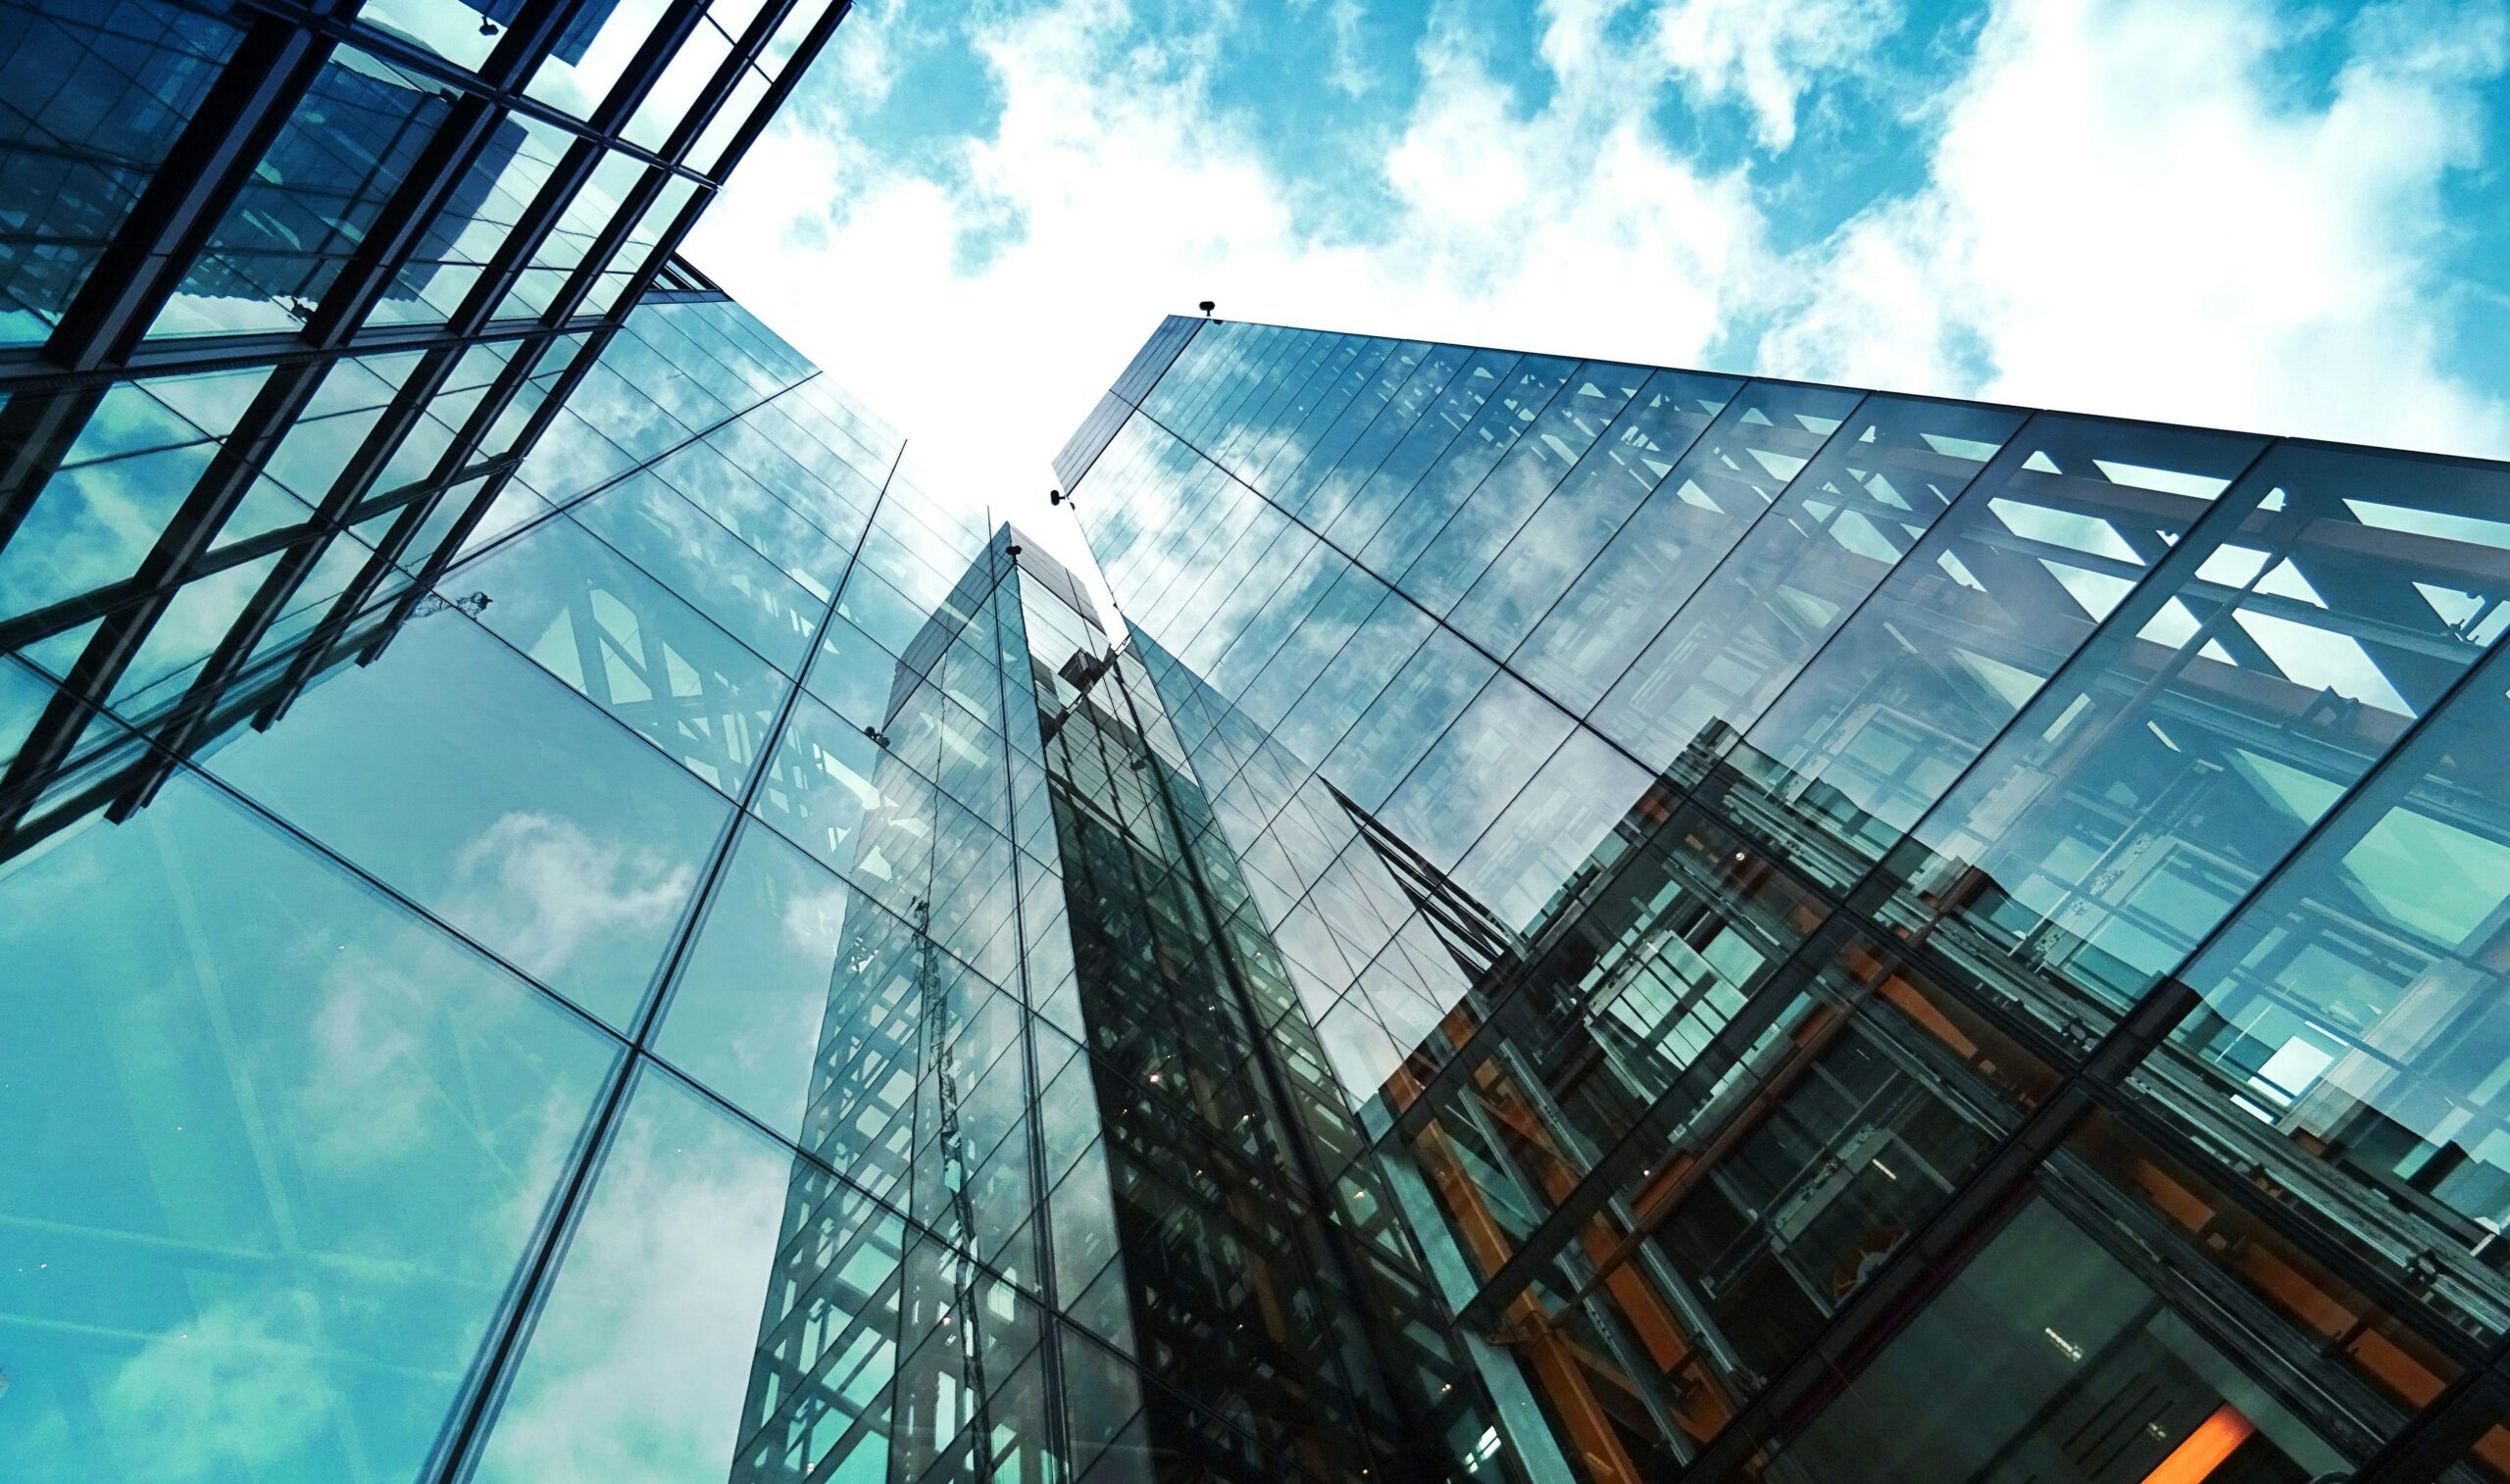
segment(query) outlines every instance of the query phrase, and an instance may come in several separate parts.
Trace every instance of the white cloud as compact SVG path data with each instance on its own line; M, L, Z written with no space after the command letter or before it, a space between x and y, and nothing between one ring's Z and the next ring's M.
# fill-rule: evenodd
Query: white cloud
M1361 26L1368 14L1361 0L1322 0L1321 17L1330 43L1328 82L1346 97L1356 99L1364 96L1380 81L1363 57ZM1311 14L1319 9L1319 0L1290 0L1291 12L1297 24L1306 24Z
M645 1083L601 1169L599 1183L488 1441L478 1474L483 1480L567 1484L722 1474L737 1447L761 1312L770 1289L791 1161L767 1143L664 1081Z
M646 849L596 839L572 820L525 810L505 815L457 855L453 867L460 886L453 914L528 972L544 978L573 965L579 951L627 932L648 937L672 920L694 885L692 868Z
M1796 134L1796 106L1818 73L1856 64L1898 24L1897 7L1888 0L1801 0L1791 5L1765 0L1675 0L1656 11L1651 30L1656 55L1679 76L1693 99L1711 101L1736 94L1751 112L1758 140L1773 151L1788 149Z
M2504 405L2453 381L2441 369L2449 291L2431 266L2448 230L2438 191L2445 173L2480 160L2482 88L2499 77L2506 56L2500 4L2389 6L2362 14L2343 35L2347 57L2324 102L2301 102L2276 66L2289 24L2253 0L2061 0L1999 11L1984 29L1971 74L1950 93L1926 190L1861 215L1806 261L1800 310L1764 343L1763 370L2163 419L2470 452L2510 452Z
M99 1410L113 1421L112 1441L145 1440L145 1447L130 1448L131 1476L181 1482L287 1469L330 1420L332 1379L301 1332L284 1295L259 1286L247 1295L210 1303L180 1330L152 1336L104 1379Z

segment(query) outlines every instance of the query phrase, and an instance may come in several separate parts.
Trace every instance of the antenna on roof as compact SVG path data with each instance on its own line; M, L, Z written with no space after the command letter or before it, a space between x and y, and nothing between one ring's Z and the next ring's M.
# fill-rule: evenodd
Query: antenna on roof
M1215 301L1207 299L1199 302L1198 306L1205 318L1210 318L1216 307Z

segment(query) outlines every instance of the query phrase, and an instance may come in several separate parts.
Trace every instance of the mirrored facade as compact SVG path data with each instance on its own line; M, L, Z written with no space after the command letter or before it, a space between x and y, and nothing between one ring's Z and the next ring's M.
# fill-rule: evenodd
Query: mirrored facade
M1490 1404L1501 1460L1538 1478L1792 1481L2298 1481L2502 1478L2510 1145L2491 1129L2510 1055L2494 1024L2510 987L2510 811L2493 754L2510 739L2510 469L2463 460L1425 342L1172 318L1153 335L1057 460L1197 799L1194 852L1231 864L1230 910L1273 950L1286 985L1429 1267L1437 1313Z
M1180 319L1160 325L1057 460L1117 602L925 476L907 441L674 254L691 222L841 19L842 0L0 0L0 1478L214 1481L1697 1481L2315 1484L2510 1476L2510 1139L2491 1125L2510 1074L2510 791L2492 755L2510 734L2510 469L2448 459L1509 351Z

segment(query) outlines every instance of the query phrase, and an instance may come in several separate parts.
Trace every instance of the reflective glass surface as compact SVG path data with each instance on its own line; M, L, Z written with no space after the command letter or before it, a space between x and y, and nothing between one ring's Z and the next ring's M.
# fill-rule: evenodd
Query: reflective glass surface
M2452 1381L2496 1363L2505 1328L2490 1031L2506 831L2478 760L2507 737L2499 466L2063 415L1207 321L1169 321L1058 458L1167 725L1142 724L1167 805L1142 826L1194 843L1194 889L1250 936L1242 982L1265 1000L1282 1078L1343 1100L1363 1136L1325 1155L1369 1194L1340 1209L1363 1231L1374 1200L1401 1211L1449 1326L1492 1341L1476 1372L1512 1460L1581 1478L2242 1480L2426 1476L2464 1409Z
M632 1018L697 883L699 868L728 814L725 801L624 728L579 704L568 688L451 610L413 622L375 665L335 671L306 693L279 726L224 739L204 760L212 771L296 822L528 973L616 1025Z
M581 1133L616 1049L572 1014L202 781L188 779L126 824L89 819L0 867L0 986L10 1024L0 1094L23 1144L0 1177L12 1258L0 1282L14 1417L0 1454L15 1478L414 1476L430 1452Z
M172 150L240 37L240 26L210 8L163 0L58 0L54 3L15 3L0 14L0 345L39 344L46 339Z

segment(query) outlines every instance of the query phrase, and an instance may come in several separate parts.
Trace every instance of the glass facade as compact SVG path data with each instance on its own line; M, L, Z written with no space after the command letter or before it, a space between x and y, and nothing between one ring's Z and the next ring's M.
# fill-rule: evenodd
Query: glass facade
M2490 751L2510 736L2510 470L2464 461L1518 352L1181 319L1161 324L1058 458L1117 602L1112 610L1028 537L933 495L905 442L673 252L841 16L842 0L0 0L0 1478L212 1481L1645 1481L2399 1484L2510 1478L2510 1134L2492 1125L2510 1077L2510 791Z
M1161 767L1221 911L1259 943L1368 1146L1364 1169L1419 1247L1433 1315L1493 1419L1486 1464L1543 1478L1840 1481L2484 1480L2510 1475L2499 1418L2510 1358L2510 1140L2492 1126L2510 1069L2510 805L2492 750L2510 741L2510 467L1822 386L1263 325L1170 319L1057 459L1180 762Z

